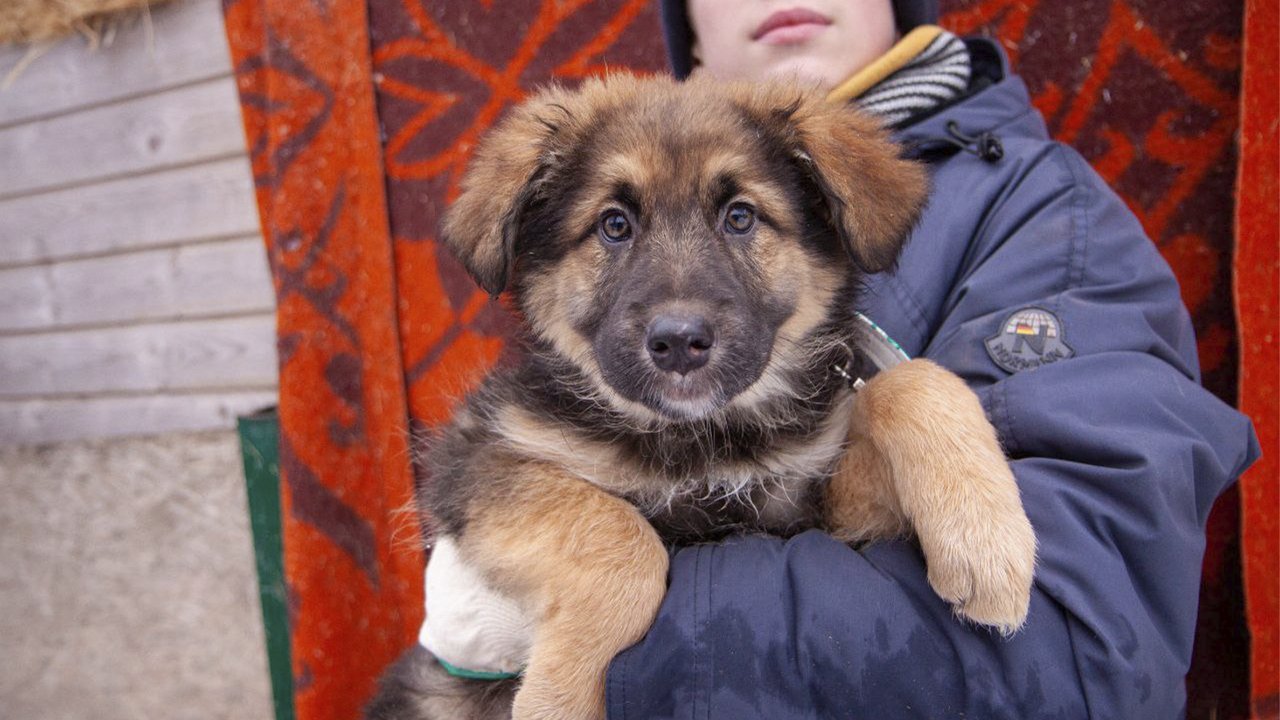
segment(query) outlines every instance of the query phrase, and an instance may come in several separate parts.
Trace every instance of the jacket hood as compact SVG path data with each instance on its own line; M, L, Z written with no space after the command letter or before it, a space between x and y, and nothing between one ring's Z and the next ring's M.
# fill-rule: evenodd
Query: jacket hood
M1023 80L1012 72L1007 56L997 43L984 38L966 38L965 42L971 54L973 74L969 93L964 97L929 114L894 128L894 139L906 146L908 156L924 159L965 151L977 154L982 149L977 146L984 135L1000 144L1008 136L1048 139L1048 134L1042 120L1032 107L1029 93Z

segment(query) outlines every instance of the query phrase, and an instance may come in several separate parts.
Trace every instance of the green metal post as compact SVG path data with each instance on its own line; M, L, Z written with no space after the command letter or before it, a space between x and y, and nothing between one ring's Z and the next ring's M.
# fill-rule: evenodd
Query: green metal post
M284 574L279 461L279 424L275 408L238 419L238 427L245 473L258 576L269 669L273 694L276 720L294 720L293 687L285 578Z

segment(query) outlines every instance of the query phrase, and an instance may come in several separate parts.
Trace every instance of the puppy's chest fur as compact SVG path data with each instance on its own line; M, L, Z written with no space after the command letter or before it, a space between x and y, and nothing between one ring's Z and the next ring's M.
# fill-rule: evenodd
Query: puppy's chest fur
M533 393L517 376L492 379L491 392L482 393L454 425L469 428L471 437L516 458L553 464L637 506L667 543L685 543L712 540L737 532L762 531L784 536L821 525L821 493L845 447L852 395L840 390L802 408L790 408L785 420L761 421L757 414L745 411L712 421L672 424L657 428L638 428L612 412L563 397L543 386Z

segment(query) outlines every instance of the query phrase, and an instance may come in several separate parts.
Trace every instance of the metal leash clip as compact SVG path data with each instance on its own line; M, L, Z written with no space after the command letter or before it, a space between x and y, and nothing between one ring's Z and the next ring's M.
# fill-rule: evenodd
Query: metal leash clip
M836 363L831 366L831 370L838 376L844 380L850 389L856 393L862 389L866 383L861 377L856 377L848 371L854 362L854 352L847 344L843 344L848 357L844 365Z

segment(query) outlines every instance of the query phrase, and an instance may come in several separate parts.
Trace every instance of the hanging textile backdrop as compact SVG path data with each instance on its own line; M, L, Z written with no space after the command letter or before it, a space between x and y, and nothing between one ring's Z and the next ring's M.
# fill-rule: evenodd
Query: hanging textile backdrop
M569 83L616 67L658 73L665 67L655 4L645 0L365 0L224 0L267 241L280 302L282 464L286 560L298 718L305 720L354 718L380 668L413 640L422 613L417 520L403 510L410 496L409 432L428 429L445 419L453 402L498 359L509 319L435 242L437 226L475 142L509 104L548 79ZM1232 206L1241 54L1241 2L1171 3L1148 0L1065 2L1058 0L943 1L944 25L962 34L980 33L1000 38L1056 137L1078 148L1125 198L1178 275L1198 332L1205 385L1229 402L1235 402L1238 354L1231 295ZM1232 490L1212 513L1196 657L1190 681L1191 717L1244 718L1248 712L1248 641L1240 586L1239 499Z
M1255 719L1268 720L1280 719L1280 578L1277 573L1277 559L1280 555L1280 336L1280 215L1280 127L1280 7L1272 0L1246 1L1240 134L1241 158L1237 183L1235 274L1240 337L1245 338L1241 353L1240 408L1254 419L1264 456L1241 480L1242 528L1244 544L1245 594L1252 647L1251 692Z

